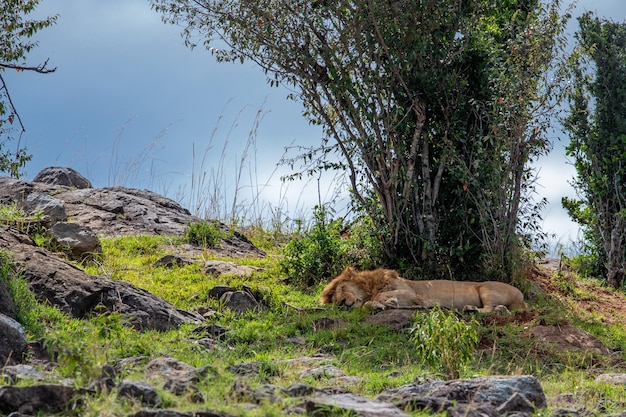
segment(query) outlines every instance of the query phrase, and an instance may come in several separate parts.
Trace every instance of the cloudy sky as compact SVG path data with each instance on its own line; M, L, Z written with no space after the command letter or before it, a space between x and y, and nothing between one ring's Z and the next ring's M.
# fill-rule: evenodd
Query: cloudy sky
M39 47L29 55L29 64L34 65L46 59L58 71L47 75L8 71L3 75L27 130L21 139L34 157L26 168L28 180L47 165L71 166L90 179L95 187L118 185L150 189L178 200L193 211L196 204L206 204L210 190L220 190L228 206L235 194L240 202L255 208L253 213L242 213L249 217L281 211L296 217L320 199L325 203L331 196L327 180L310 179L304 182L281 183L280 176L289 173L288 167L276 167L286 147L318 144L322 131L305 123L298 103L286 100L287 89L269 87L261 70L251 64L218 64L202 47L191 51L184 46L177 27L163 24L146 0L43 0L32 17L59 15L57 24L38 34ZM561 196L574 194L568 183L574 172L563 154L563 144L556 135L554 151L540 162L539 190L550 202L545 212L545 231L557 233L565 246L576 235L577 229L560 207ZM591 10L617 21L626 21L626 8L621 0L580 0L576 11ZM260 192L264 204L251 199ZM220 207L219 212L228 213L228 207Z

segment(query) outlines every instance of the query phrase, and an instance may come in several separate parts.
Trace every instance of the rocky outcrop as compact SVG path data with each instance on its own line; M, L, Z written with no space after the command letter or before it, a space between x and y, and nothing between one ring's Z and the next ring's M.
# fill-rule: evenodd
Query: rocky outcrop
M129 325L141 330L149 329L162 331L177 327L184 323L204 320L201 316L180 310L164 300L127 282L121 281L114 281L102 276L92 276L34 244L30 237L10 227L0 226L0 248L7 252L16 269L26 281L30 289L39 301L50 304L77 318L83 318L93 313L96 306L103 306L106 310L121 313Z
M33 178L33 182L37 182L55 185L59 185L68 187L81 189L84 188L92 188L91 182L75 170L68 167L47 167L42 170Z

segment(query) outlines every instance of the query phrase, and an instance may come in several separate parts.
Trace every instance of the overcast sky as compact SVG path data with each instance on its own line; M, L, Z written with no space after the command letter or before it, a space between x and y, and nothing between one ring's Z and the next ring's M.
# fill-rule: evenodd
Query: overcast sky
M318 127L309 126L302 116L300 104L286 100L287 89L268 87L262 71L250 63L233 64L217 63L205 49L190 50L184 46L177 27L163 24L146 0L43 0L31 18L59 14L57 25L43 30L37 37L39 45L29 56L29 66L47 60L58 71L47 75L8 71L3 74L15 104L27 130L21 141L34 156L26 168L28 180L46 166L70 166L82 173L97 187L120 185L148 189L178 200L193 211L193 205L204 198L196 193L202 173L206 171L205 180L215 179L231 203L237 175L241 171L239 199L268 212L279 209L295 217L317 202L320 194L323 203L330 198L327 182L323 182L318 193L317 179L283 185L279 178L290 171L287 167L275 168L288 145L317 145L322 135ZM563 245L576 236L577 228L560 207L561 196L574 194L568 183L575 173L563 154L564 143L556 137L554 151L540 162L539 192L548 198L544 230L558 234ZM580 0L576 11L591 10L616 21L626 21L624 0ZM267 205L250 201L260 188Z

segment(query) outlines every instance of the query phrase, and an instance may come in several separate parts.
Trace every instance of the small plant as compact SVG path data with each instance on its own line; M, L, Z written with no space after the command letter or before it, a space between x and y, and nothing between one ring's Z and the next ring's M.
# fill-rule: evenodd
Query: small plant
M326 207L316 206L314 213L314 224L308 233L301 237L291 239L283 249L283 257L279 264L281 272L287 275L291 283L309 286L315 285L324 279L338 274L346 265L346 255L347 247L341 238L341 222L337 220L328 220L328 213Z
M451 379L455 379L459 377L461 369L471 360L479 339L479 325L473 318L468 321L461 320L452 312L445 311L437 306L424 314L419 313L415 316L413 328L411 330L413 340L417 349L418 357L422 364L427 366Z
M188 242L205 248L213 248L218 246L220 241L225 236L220 227L220 223L216 221L211 223L203 221L201 222L192 222L187 225L185 234L187 238Z

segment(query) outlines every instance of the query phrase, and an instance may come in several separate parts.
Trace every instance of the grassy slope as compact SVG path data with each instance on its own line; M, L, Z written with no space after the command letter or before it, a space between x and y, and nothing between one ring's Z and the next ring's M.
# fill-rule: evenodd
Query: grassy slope
M105 315L84 321L68 318L52 308L36 305L24 294L20 298L26 311L22 317L31 338L45 336L48 348L58 352L59 375L74 378L78 386L86 386L101 375L102 366L130 356L145 355L151 357L170 356L194 366L211 365L211 372L199 385L207 404L193 404L188 399L161 392L164 406L183 410L212 409L239 415L281 415L293 401L261 404L258 408L249 408L247 404L252 399L237 396L233 390L237 376L226 369L230 365L253 361L259 361L264 372L245 380L251 389L267 383L283 386L299 382L321 387L329 385L325 379L301 378L297 373L302 369L280 361L313 354L331 355L331 362L348 375L364 377L364 381L348 389L370 397L384 389L401 385L429 372L426 367L420 365L408 331L399 332L363 324L361 320L366 313L359 311L341 311L332 307L322 309L316 304L321 287L304 291L285 285L276 267L276 249L260 241L255 242L271 252L266 259L243 259L236 262L265 268L251 278L205 276L198 264L172 269L153 266L156 260L170 252L176 240L163 237L128 237L103 241L104 255L100 262L83 265L88 273L129 281L187 310L209 307L217 311L211 321L230 329L225 340L210 351L192 341L199 336L193 333L194 326L185 326L177 331L140 333L124 327L116 315ZM612 349L623 350L626 346L626 333L619 322L611 323L602 315L615 315L608 311L595 311L590 315L578 308L578 300L593 297L598 285L585 281L582 285L561 275L540 278L555 292L549 296L532 297L533 314L515 317L496 323L488 316L481 316L481 341L470 366L463 369L462 377L493 374L533 374L539 378L550 399L562 393L573 393L577 400L589 409L596 409L601 400L610 410L626 408L626 389L594 382L597 373L615 366L606 359L583 353L569 353L538 344L524 335L533 324L562 324L570 322L596 334ZM269 312L236 317L206 295L214 285L247 286L261 293L270 308ZM79 414L87 416L122 416L141 407L136 403L119 404L113 392L92 397ZM318 329L321 318L333 318L345 322L345 326L328 330ZM127 378L143 379L143 375L130 373ZM204 258L211 259L211 254L206 252Z

